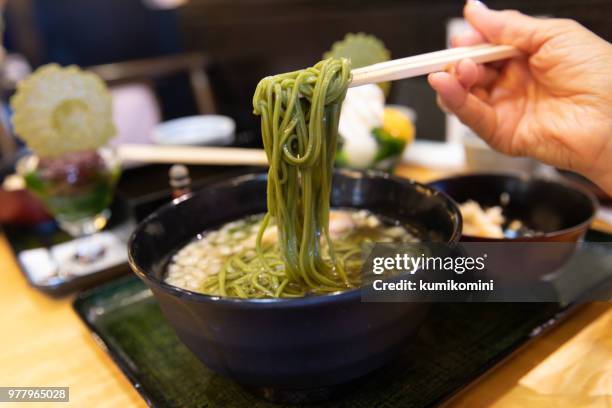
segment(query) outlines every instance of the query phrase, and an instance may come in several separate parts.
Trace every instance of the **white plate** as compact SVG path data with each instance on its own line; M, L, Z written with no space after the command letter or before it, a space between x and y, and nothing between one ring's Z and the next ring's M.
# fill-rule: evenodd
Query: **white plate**
M152 141L157 144L164 145L229 145L234 141L235 121L227 116L217 115L200 115L176 119L164 122L154 127L152 135Z

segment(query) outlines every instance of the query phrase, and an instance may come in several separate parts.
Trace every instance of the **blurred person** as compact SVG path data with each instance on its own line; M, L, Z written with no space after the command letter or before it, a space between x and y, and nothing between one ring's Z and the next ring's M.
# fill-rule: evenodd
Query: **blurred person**
M517 58L499 63L480 65L469 59L462 60L451 71L430 74L428 81L438 94L439 101L444 110L455 115L495 149L506 154L518 156L529 156L548 164L582 174L597 184L608 193L612 193L612 45L574 21L562 19L543 19L526 16L516 11L493 11L477 0L469 0L464 7L464 16L474 29L453 39L452 46L467 46L485 42L515 46L526 54L526 58Z
M74 64L84 67L156 57L178 53L182 51L179 35L178 21L175 8L183 4L186 0L8 0L7 23L7 40L9 47L23 52L34 68L47 63ZM155 83L130 83L112 87L113 101L113 115L117 130L117 137L113 139L112 144L133 143L150 143L150 135L154 126L164 118L171 118L195 113L190 88L185 78L177 76L163 79Z
M64 65L75 64L82 66L89 66L176 53L181 51L176 11L172 9L151 8L144 0L8 0L7 17L7 46L25 54L33 66L54 62Z

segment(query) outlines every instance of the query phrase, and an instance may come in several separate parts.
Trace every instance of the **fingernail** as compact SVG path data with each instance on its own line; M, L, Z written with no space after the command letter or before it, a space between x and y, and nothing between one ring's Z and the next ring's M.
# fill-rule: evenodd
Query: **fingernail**
M475 6L484 8L488 8L482 1L478 0L467 0L467 4Z
M435 84L435 78L437 73L430 73L427 77L428 82L435 90L434 82Z

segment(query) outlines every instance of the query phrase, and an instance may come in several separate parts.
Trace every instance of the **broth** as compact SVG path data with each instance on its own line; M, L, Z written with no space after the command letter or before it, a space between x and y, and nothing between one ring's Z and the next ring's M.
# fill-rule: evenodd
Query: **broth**
M226 224L220 228L203 234L178 251L170 260L165 278L166 283L188 290L213 295L249 298L274 297L282 296L293 297L334 292L338 291L337 287L319 286L314 290L307 285L292 281L287 283L282 287L285 270L278 243L277 229L275 225L269 225L262 234L262 253L257 253L256 240L264 215L260 214L243 218ZM346 289L359 286L362 261L362 245L369 243L400 243L419 242L418 238L405 227L389 221L366 210L334 210L330 212L329 230L333 245L333 256L329 250L329 246L323 237L319 239L324 261L333 266L332 256L342 265L350 281ZM262 256L265 262L261 262Z

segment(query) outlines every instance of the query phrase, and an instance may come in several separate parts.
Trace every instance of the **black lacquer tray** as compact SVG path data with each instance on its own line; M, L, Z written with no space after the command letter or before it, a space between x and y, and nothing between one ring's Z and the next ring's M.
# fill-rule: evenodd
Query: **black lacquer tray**
M324 402L306 405L310 407L430 407L439 405L470 384L532 339L541 335L558 323L580 304L576 303L559 304L555 303L440 303L433 305L424 323L415 337L407 343L401 353L391 364L358 380L328 391L329 399ZM256 396L236 383L215 374L200 363L182 344L164 318L155 299L142 282L132 275L124 277L80 294L74 302L75 310L148 404L154 407L244 407L254 408L291 406L270 403ZM155 208L162 199L153 200L149 197L134 207L143 213L135 215L138 220L153 209L141 204L150 203ZM590 231L586 239L593 242L611 242L612 236ZM605 279L608 286L612 279Z
M419 332L392 364L357 381L335 389L328 401L308 406L332 407L425 407L436 406L470 383L521 346L558 322L572 310L573 306L562 307L553 303L440 303L434 305ZM136 277L128 276L81 294L73 304L77 312L150 406L159 407L282 407L262 400L232 381L216 375L200 363L180 342L169 325L165 321L157 304L149 290Z

